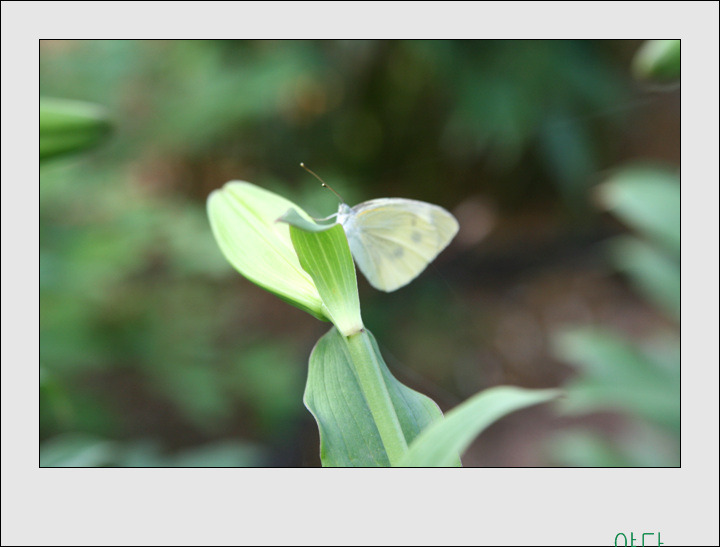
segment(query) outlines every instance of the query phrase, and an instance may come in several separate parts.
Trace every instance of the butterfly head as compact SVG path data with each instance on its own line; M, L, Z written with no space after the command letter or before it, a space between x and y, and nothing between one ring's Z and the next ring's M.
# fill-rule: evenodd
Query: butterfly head
M337 222L344 225L347 220L352 214L352 210L350 206L343 202L340 202L338 209L337 218Z

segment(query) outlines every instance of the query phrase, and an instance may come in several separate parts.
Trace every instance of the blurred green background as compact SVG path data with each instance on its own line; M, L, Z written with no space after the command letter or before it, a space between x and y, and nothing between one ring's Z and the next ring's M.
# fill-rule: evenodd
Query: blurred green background
M413 284L393 294L378 293L359 279L364 320L376 336L389 367L401 381L433 398L446 411L479 390L499 384L568 388L568 404L523 410L490 427L462 459L467 466L672 465L679 464L679 156L679 87L664 81L661 88L638 79L632 63L644 45L641 41L41 41L40 49L41 97L86 102L95 122L58 133L51 100L41 128L40 257L41 270L40 463L45 466L319 466L318 432L302 401L309 351L328 327L246 281L224 261L210 231L204 207L208 193L230 180L246 180L283 194L319 218L337 211L337 199L298 166L304 161L352 204L377 197L405 197L437 203L454 212L462 227L456 240Z

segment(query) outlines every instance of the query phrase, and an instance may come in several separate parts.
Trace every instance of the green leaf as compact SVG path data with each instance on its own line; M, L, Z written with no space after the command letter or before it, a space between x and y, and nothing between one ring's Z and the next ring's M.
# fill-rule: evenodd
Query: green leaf
M586 430L570 430L555 435L549 439L551 458L555 464L565 467L661 467L676 466L679 462L664 453L656 443L650 442L643 438L641 443L639 437L629 438L621 438L620 442L607 439L600 435Z
M81 151L96 145L109 133L111 126L106 111L102 108L94 104L77 101L43 98L40 103L40 159L45 160L57 156Z
M598 187L597 191L601 204L642 235L658 243L672 255L679 257L680 241L680 186L678 176L664 169L637 166L623 169Z
M680 314L680 264L655 247L631 236L620 236L608 242L609 248L616 266L631 277L640 290L653 302L669 313L671 317L679 320Z
M679 80L681 63L680 40L648 40L638 50L633 60L633 71L636 77L642 80L647 80L659 83L670 83Z
M274 193L247 182L231 181L209 195L207 205L209 218L214 236L224 256L241 274L254 283L275 294L282 299L322 320L330 320L330 314L326 309L311 277L300 264L291 240L288 224L277 220L290 209L296 210L297 214L312 223L310 216L292 202Z
M398 452L404 452L404 447L388 449L387 444L397 442L391 438L399 426L404 445L411 443L426 426L442 417L441 411L431 399L405 386L393 377L383 360L374 337L366 330L352 337L350 341L333 328L319 340L311 355L304 399L305 405L315 418L319 427L321 443L321 459L324 466L370 467L391 465Z
M532 390L508 386L501 386L488 389L477 394L447 413L444 419L438 421L423 431L410 446L409 450L401 460L398 466L413 467L445 467L455 465L457 455L465 451L472 442L486 427L506 415L522 408L549 401L561 393L557 390Z
M170 458L165 467L259 467L266 463L266 457L263 450L259 447L249 443L237 441L218 441L209 444L185 450Z
M651 349L644 351L612 333L590 328L575 328L557 333L553 338L554 353L562 360L577 365L583 373L566 386L567 396L562 405L565 412L577 414L603 410L628 412L675 431L679 430L680 421L679 362L676 355L674 362L656 358ZM665 349L665 354L672 353Z
M584 430L560 432L551 438L549 443L553 461L564 467L632 467L634 463L623 454L620 448L596 434Z
M343 227L338 224L327 226L319 225L303 219L294 211L290 211L281 219L290 223L290 235L297 255L304 270L310 274L320 295L333 323L345 337L360 331L363 327L360 311L356 274L352 257Z
M117 449L116 443L85 435L75 434L69 434L53 438L43 443L40 448L40 467L96 467L112 465L114 456Z

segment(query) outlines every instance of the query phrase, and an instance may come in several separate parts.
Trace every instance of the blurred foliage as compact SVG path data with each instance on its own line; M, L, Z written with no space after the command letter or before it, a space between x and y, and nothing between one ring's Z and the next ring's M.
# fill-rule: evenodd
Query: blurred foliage
M675 171L666 167L634 164L618 170L595 190L598 206L608 210L636 234L616 236L606 243L609 257L617 269L627 275L641 293L667 315L673 325L639 341L632 341L605 328L576 328L557 333L554 339L554 350L558 357L579 367L578 375L566 384L567 399L562 406L568 414L586 414L595 410L621 414L628 419L621 433L613 439L588 430L562 432L550 445L555 461L562 465L663 467L680 465L680 180ZM680 40L649 40L642 45L633 57L632 66L636 78L656 83L678 82L680 75Z
M673 83L679 81L680 77L681 51L680 40L647 40L635 56L633 62L633 69L636 77L640 79L658 83Z
M394 295L377 295L361 283L363 314L387 356L405 350L418 370L401 369L460 399L490 384L492 361L479 349L493 324L488 301L458 309L447 302L476 302L476 290L492 275L511 283L506 268L535 256L549 260L532 226L511 222L522 234L520 246L498 238L491 249L505 249L513 262L483 255L483 210L496 210L499 218L539 210L573 242L589 230L602 230L603 219L592 212L588 195L601 170L641 151L657 134L641 123L654 98L638 88L628 67L638 41L135 41L41 41L40 95L100 105L113 127L112 134L81 154L59 156L41 165L40 220L41 454L45 463L55 442L90 443L97 465L123 465L126 447L141 445L166 460L234 439L261 448L256 465L318 465L312 419L301 403L308 354L321 332L315 322L280 302L277 306L231 270L213 241L205 210L206 196L228 180L245 179L282 194L320 218L336 211L338 201L297 166L303 160L351 203L387 195L414 198L462 209L459 243L434 265L460 294L458 298L432 277ZM388 351L383 346L390 330L401 335ZM548 387L552 381L525 380L526 387ZM80 146L74 137L54 145Z
M77 101L73 101L43 98L40 103L40 159L43 160L60 155L77 152L95 145L110 131L110 123L102 109L94 105Z
M626 224L637 231L640 237L621 235L608 242L610 255L617 268L629 276L641 292L673 318L679 320L680 314L680 190L679 177L670 170L658 167L634 166L622 170L598 188L601 205L613 213Z
M233 441L211 443L199 448L182 450L172 455L165 454L156 441L137 441L129 443L113 442L85 435L75 435L58 436L44 444L40 459L40 467L245 467L262 465L264 459L263 450L251 444Z
M555 339L555 352L562 360L579 366L579 375L567 384L567 399L563 406L566 413L580 414L596 411L622 413L645 425L635 424L633 434L615 442L585 432L578 437L572 433L564 433L555 447L556 458L564 464L591 466L615 465L650 466L678 466L680 442L680 349L678 333L670 331L656 333L653 338L637 342L630 342L605 329L588 328L569 330L558 334ZM619 269L629 275L640 291L676 321L680 319L680 186L678 176L666 169L633 166L622 170L598 188L601 204L638 231L638 236L622 235L609 242L610 257Z
M577 204L596 169L607 161L613 140L601 138L624 124L623 111L616 106L628 102L631 90L617 60L618 43L585 41L192 41L158 42L112 41L48 44L46 50L67 48L64 54L41 56L42 93L92 100L106 105L124 121L116 151L135 157L138 150L179 156L191 164L204 157L231 158L236 165L221 170L236 178L238 166L255 182L259 173L264 180L307 181L307 175L296 168L300 158L329 180L353 181L339 188L348 203L375 195L394 195L410 180L414 187L426 188L429 200L453 203L448 196L467 186L493 193L506 204L558 193ZM365 193L352 189L363 180Z

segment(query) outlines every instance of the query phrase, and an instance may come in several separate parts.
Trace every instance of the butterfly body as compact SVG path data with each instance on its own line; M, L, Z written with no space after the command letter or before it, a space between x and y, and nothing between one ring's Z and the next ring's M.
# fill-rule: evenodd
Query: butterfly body
M381 198L364 202L352 208L341 202L337 215L337 221L343 225L355 262L373 287L388 292L398 289L415 279L440 252L445 249L460 228L456 219L447 211L439 206L420 201L400 198Z

